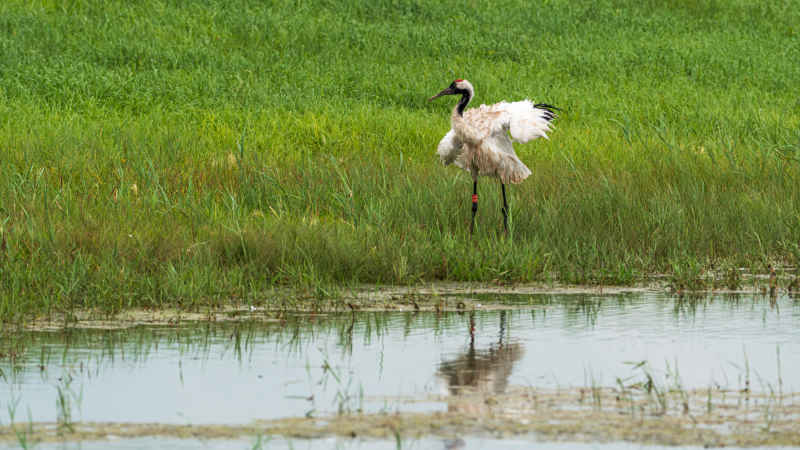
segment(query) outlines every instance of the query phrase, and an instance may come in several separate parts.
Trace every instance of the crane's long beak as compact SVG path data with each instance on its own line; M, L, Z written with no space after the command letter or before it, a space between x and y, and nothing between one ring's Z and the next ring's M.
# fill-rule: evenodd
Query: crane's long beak
M455 94L455 90L451 88L448 87L437 94L429 98L428 101L431 101L439 97L446 95L451 95Z

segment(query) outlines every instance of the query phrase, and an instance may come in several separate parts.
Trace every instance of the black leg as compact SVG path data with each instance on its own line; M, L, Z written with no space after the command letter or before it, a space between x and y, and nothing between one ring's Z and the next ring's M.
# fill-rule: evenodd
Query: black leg
M474 230L475 217L478 207L477 183L477 181L474 181L473 187L472 204L472 216L470 230L470 234L472 234Z
M501 183L502 194L503 198L503 206L501 210L503 215L503 219L504 229L507 234L508 231L507 219L508 211L508 206L506 198L506 194L505 185Z
M502 309L499 313L500 319L500 327L499 333L498 348L502 348L504 344L504 340L506 329L506 311Z
M475 340L475 311L471 311L469 317L469 323L470 345L470 349L469 354L471 357L474 356L475 352L474 344Z

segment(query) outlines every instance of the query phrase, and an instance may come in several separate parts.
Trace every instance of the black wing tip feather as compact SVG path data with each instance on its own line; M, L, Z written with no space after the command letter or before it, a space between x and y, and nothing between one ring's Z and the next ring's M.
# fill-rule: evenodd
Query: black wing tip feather
M562 109L550 104L542 103L534 104L534 107L543 110L543 115L547 121L551 121L558 116L554 111L562 111Z
M556 107L556 106L544 103L537 103L539 104L534 104L534 107L544 109L560 111L563 109Z

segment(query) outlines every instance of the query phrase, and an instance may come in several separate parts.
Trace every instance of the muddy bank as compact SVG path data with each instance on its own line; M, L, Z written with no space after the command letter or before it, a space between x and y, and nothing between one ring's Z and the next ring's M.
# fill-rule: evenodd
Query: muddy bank
M305 311L311 314L323 314L327 312L356 311L442 311L519 309L519 305L508 304L479 297L489 295L616 295L628 293L663 292L664 288L657 285L639 286L566 286L554 284L494 285L443 282L417 286L362 286L355 290L342 290L335 298L325 299L299 298L296 292L285 290L276 291L248 304L234 303L219 307L129 309L117 312L77 309L67 313L57 312L46 316L34 317L20 325L12 325L6 328L13 331L14 327L31 330L60 330L66 327L80 328L120 329L141 325L176 325L183 322L254 321L280 321L283 311Z
M31 330L61 330L67 327L82 328L120 329L141 325L177 325L181 323L202 322L239 321L245 320L266 322L280 321L283 313L303 311L313 314L348 311L440 311L495 310L530 308L530 305L504 301L504 297L540 295L585 295L608 296L632 294L663 293L700 299L710 295L755 295L770 299L769 277L755 276L747 286L737 289L713 289L689 292L676 292L667 282L659 281L633 286L610 286L564 285L548 283L500 285L444 282L413 286L361 286L357 289L343 290L334 298L318 299L298 297L297 292L286 290L275 291L247 304L237 302L217 307L129 309L117 312L77 309L67 313L61 312L30 318L25 323L6 325L6 330L24 329ZM798 293L786 291L790 298L799 300Z

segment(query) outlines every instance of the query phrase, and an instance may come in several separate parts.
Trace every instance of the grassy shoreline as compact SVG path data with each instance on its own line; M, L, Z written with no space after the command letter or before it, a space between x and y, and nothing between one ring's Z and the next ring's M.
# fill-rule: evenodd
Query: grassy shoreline
M754 6L746 2L680 2L671 6L621 1L500 5L403 2L273 4L243 0L225 3L101 2L87 1L5 2L0 12L0 184L0 317L11 322L26 315L84 308L116 311L128 308L224 304L286 286L324 297L331 287L370 283L412 285L436 280L632 284L660 272L679 278L701 278L707 271L743 267L765 274L769 266L800 266L800 107L794 87L800 84L798 29L800 5L794 0ZM437 164L434 148L448 128L449 105L423 102L457 76L469 78L477 88L477 103L530 97L565 107L551 140L518 147L518 153L534 174L510 192L512 235L501 236L499 186L489 180L479 184L482 202L475 237L467 236L470 186L467 174Z

